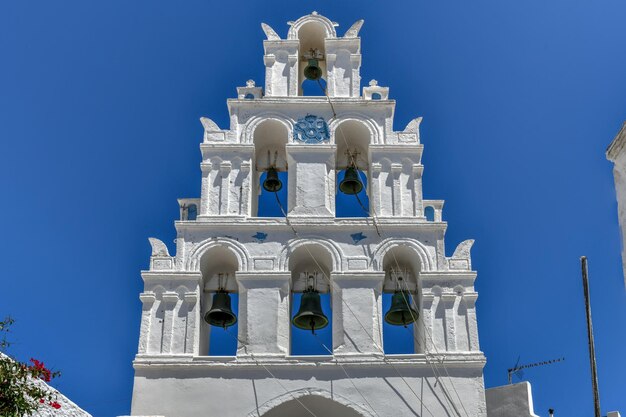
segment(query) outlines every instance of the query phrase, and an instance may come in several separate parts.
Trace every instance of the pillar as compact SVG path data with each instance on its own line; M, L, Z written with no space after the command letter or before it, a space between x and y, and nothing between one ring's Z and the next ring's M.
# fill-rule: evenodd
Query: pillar
M366 354L382 354L382 301L381 294L385 272L353 272L344 274L340 273L330 274L333 284L331 288L333 312L333 351L335 355Z

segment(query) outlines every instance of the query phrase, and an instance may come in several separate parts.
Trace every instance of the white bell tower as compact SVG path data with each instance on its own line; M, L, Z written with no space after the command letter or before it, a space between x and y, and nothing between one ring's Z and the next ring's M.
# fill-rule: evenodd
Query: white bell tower
M135 373L132 406L133 416L200 417L357 416L486 417L483 372L485 359L479 347L475 307L477 296L470 256L471 240L460 243L450 258L446 256L444 239L447 223L442 220L443 201L422 199L422 146L419 133L420 117L399 132L393 129L395 101L389 98L389 89L372 80L367 87L360 88L361 45L358 33L364 21L358 21L338 37L335 23L315 12L292 22L285 40L263 23L266 76L264 89L249 80L228 103L230 126L225 130L203 117L201 198L180 199L181 219L175 223L177 234L175 257L159 239L150 239L153 248L149 271L142 271L145 288L140 297L143 304L138 353L134 362ZM300 355L293 352L294 318L298 313L316 332L323 320L294 307L306 297L320 297L330 297L329 307L318 305L332 330L332 343L322 355ZM390 354L384 347L384 321L404 327L414 350L409 354ZM230 333L238 345L232 356L210 356L211 334ZM277 187L282 194L276 196L286 217L259 217ZM338 216L346 203L336 204L345 192L363 217ZM383 308L383 297L391 297L395 315ZM306 82L320 88L317 96L306 95ZM322 75L319 80L306 80L316 70Z

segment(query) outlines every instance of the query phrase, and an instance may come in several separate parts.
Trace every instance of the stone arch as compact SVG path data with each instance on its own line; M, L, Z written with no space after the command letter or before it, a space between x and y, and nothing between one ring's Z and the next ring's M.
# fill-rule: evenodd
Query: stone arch
M362 417L376 417L373 412L354 402L335 393L332 393L324 389L312 388L304 388L297 390L287 392L267 401L252 411L247 414L247 417L253 417L264 416L271 412L275 408L292 401L297 401L304 397L321 397L331 401L339 405L347 408Z
M289 271L289 256L299 248L308 245L314 245L320 247L329 253L332 261L332 271L342 271L343 258L342 253L338 246L333 242L324 238L306 237L292 240L284 247L279 256L279 271Z
M294 22L290 22L291 27L288 32L287 39L292 40L299 40L300 29L307 24L317 24L324 30L326 38L336 38L337 36L335 28L337 24L331 21L327 18L323 16L318 14L317 12L313 12L312 14L304 16L300 18Z
M186 292L189 292L189 289L184 285L180 285L176 288L175 292L179 295L179 298L183 299Z
M268 121L273 121L281 123L288 131L288 139L291 143L293 135L293 121L289 118L282 114L274 112L263 112L265 113L258 114L251 118L247 121L243 130L243 136L240 143L251 144L254 142L254 132L261 123Z
M359 113L351 112L341 113L341 117L333 118L329 123L329 127L331 134L332 143L337 145L337 139L335 133L338 126L347 121L353 121L362 123L367 128L370 133L370 137L372 140L370 144L382 144L383 132L378 126L367 117Z
M224 237L207 239L196 246L191 252L187 262L186 269L187 271L200 272L200 261L204 255L206 253L212 249L218 247L225 248L234 254L237 259L239 271L249 271L250 261L250 256L244 245L233 239Z
M386 254L392 249L399 246L403 246L413 250L418 257L420 266L420 272L429 271L433 270L434 261L431 258L426 247L420 242L412 239L404 238L389 238L384 240L378 245L373 254L371 268L378 272L383 272L383 261Z
M150 290L155 294L155 298L157 299L161 299L162 295L166 290L164 286L160 285L156 285Z

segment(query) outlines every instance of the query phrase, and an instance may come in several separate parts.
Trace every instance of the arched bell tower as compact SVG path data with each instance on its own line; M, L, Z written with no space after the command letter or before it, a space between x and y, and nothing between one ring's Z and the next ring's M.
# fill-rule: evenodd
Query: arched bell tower
M402 130L393 130L394 103L388 89L374 80L361 89L360 19L339 37L337 24L315 12L291 22L285 39L263 23L266 76L264 88L250 80L237 90L237 98L227 99L231 125L223 129L206 117L201 119L203 127L200 198L179 198L181 217L176 223L176 253L172 256L160 240L151 238L152 252L149 270L141 272L145 287L140 299L143 305L132 402L133 416L197 417L202 416L379 416L486 417L483 377L485 359L479 347L475 307L477 296L470 256L471 240L460 243L451 256L446 256L444 238L447 225L442 216L443 201L423 199L420 127L421 118L414 119ZM410 341L410 352L393 354L388 330ZM293 341L306 336L308 342L326 349L315 355L298 353ZM278 204L281 216L261 217L263 204ZM231 342L233 349L228 355L211 353ZM307 81L320 88L318 94L305 94ZM325 331L329 341L320 340Z

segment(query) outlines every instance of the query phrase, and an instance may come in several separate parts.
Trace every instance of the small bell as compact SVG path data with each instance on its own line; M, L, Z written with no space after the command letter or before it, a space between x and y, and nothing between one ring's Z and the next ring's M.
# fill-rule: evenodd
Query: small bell
M300 308L298 312L292 320L293 325L304 330L311 330L314 334L315 330L325 328L328 324L328 319L322 310L319 292L311 288L302 293Z
M390 309L388 311L385 315L385 320L388 324L395 325L401 325L405 327L409 324L415 322L419 316L416 310L409 306L410 296L407 292L398 290L393 295Z
M345 194L357 194L362 191L363 185L359 177L359 173L355 166L350 166L346 169L344 178L341 182L339 186L340 191Z
M263 187L266 191L273 192L278 192L282 187L282 183L278 176L277 170L273 167L270 167L267 172L266 178L263 183Z
M234 325L237 321L237 317L231 308L231 299L230 294L223 290L218 290L213 296L211 309L205 314L204 319L209 325L225 328Z
M305 68L304 71L304 75L307 79L315 81L321 78L322 76L322 70L319 66L319 63L317 59L310 59L308 60L308 64Z

